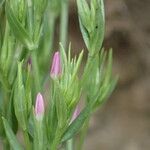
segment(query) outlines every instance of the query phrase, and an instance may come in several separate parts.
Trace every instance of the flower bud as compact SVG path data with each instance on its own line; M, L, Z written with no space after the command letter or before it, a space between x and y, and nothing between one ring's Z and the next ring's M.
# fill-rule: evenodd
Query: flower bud
M62 70L61 65L60 54L57 50L57 52L54 53L56 54L54 54L51 68L50 74L51 78L54 78L52 79L59 77L61 74Z
M74 112L70 123L71 123L77 118L80 113L80 111L79 106L77 106Z
M35 116L38 121L43 119L44 111L44 104L43 95L42 97L41 93L38 93L36 98L35 111Z

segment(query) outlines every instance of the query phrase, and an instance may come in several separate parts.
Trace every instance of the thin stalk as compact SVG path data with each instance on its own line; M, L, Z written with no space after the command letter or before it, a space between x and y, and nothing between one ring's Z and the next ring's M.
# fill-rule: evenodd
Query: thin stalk
M28 12L28 18L27 16L28 22L28 28L31 38L33 35L33 14L32 5L32 1L31 0L27 0L28 6L28 10L27 8Z
M73 139L71 139L67 141L66 146L67 150L73 150Z
M61 138L60 133L60 132L57 126L55 137L50 148L50 150L57 150L59 144L60 136Z
M45 140L44 142L45 139L44 137L44 133L43 129L44 131L43 124L43 120L38 121L36 120L35 119L36 123L35 121L35 126L34 141L34 149L37 150L45 150L46 148L44 144Z
M8 141L9 140L5 139L3 141L3 150L10 150L10 146Z
M37 55L36 50L33 50L31 57L32 57L33 73L34 75L34 82L36 90L36 92L39 92L41 88L40 86L40 82L39 69L37 59Z
M49 60L51 56L53 47L54 39L54 35L55 27L56 17L54 13L52 12L46 17L48 18L45 18L49 20L46 26L45 35L46 33L44 43L44 50L43 59L44 57L47 65L47 60L49 63Z
M41 87L40 89L40 84L39 69L37 59L37 49L33 50L33 51L31 55L33 68L34 76L34 81L36 92L40 91ZM29 0L27 1L28 5L28 17L29 15L28 20L28 25L30 36L33 37L33 10L32 6L33 8L32 4L33 5L31 0Z
M67 0L61 0L61 9L60 24L60 39L59 39L62 44L64 47L65 48L66 48L67 40L68 26L68 20L69 6L69 1Z
M87 80L87 78L88 78L91 71L91 66L92 68L93 63L92 63L94 58L89 56L88 57L85 68L84 67L84 71L82 76L81 85L84 85L84 87Z
M86 120L84 125L81 131L80 138L79 139L79 143L77 147L78 150L82 150L84 145L85 138L88 130L90 118L86 118L88 119Z
M27 150L31 150L32 149L31 144L29 139L29 135L28 135L27 131L23 131L23 133L25 144Z

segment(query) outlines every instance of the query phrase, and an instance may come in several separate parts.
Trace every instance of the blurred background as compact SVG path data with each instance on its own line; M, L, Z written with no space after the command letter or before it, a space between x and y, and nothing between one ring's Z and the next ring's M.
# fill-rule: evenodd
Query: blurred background
M150 150L150 0L105 0L106 22L106 31L104 43L104 47L107 49L111 47L113 48L114 56L114 74L118 74L120 78L116 89L105 105L98 111L96 112L91 120L90 128L88 134L85 145L85 150ZM78 24L77 11L75 1L73 0L70 6L69 35L69 39L72 43L73 50L79 50L85 47L79 28Z

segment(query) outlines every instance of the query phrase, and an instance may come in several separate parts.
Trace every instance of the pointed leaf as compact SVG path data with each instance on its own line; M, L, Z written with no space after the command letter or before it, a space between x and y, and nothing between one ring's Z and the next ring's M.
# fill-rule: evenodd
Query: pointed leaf
M67 130L64 134L62 138L62 142L64 142L72 138L79 130L83 125L85 121L89 116L92 111L93 102L91 103L89 103L82 111L79 115L70 125Z
M8 21L10 25L10 27L12 31L18 40L22 43L30 50L36 49L34 48L36 47L32 41L30 36L22 25L17 18L12 10L11 6L10 8L9 5L10 4L6 3L6 13Z
M23 149L19 142L18 142L16 137L9 125L8 121L4 118L2 117L5 130L6 135L11 146L13 150L23 150Z

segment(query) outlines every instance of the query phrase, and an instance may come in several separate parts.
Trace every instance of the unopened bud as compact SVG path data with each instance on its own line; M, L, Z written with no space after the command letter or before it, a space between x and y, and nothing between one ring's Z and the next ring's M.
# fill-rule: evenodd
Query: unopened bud
M52 65L50 74L51 78L54 78L52 79L59 77L61 75L62 69L61 65L60 52L57 51L57 53L56 51L53 57Z
M35 116L37 120L42 120L43 119L44 111L44 104L43 95L42 97L41 93L38 93L36 98L35 111Z
M74 112L70 123L71 123L77 118L80 113L80 111L79 106L77 106Z

